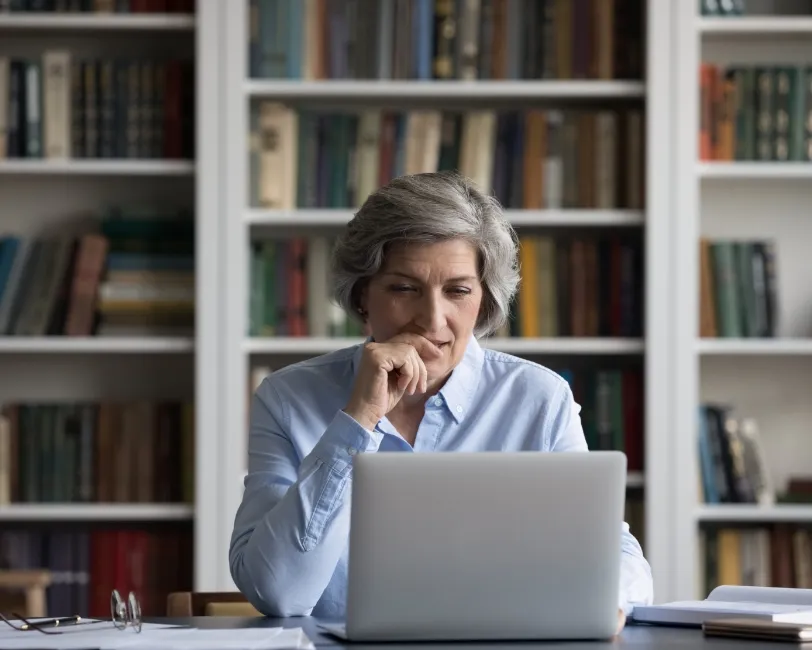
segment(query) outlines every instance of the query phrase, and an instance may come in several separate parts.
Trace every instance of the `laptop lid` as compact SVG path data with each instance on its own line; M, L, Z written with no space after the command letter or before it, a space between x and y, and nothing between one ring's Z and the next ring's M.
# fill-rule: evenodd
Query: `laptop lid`
M354 640L415 640L607 638L615 633L617 622L622 523L625 499L626 458L621 452L512 452L382 453L356 455L353 470L346 635Z

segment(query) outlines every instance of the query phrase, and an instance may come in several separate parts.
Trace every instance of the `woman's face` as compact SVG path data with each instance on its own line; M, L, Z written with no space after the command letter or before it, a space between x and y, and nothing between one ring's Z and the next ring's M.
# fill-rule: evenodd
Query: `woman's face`
M362 306L367 314L367 323L370 333L377 342L383 342L400 333L415 333L421 335L437 345L444 355L426 362L429 381L441 379L447 376L462 358L479 315L483 292L478 275L477 253L473 246L461 239L432 244L404 244L393 247L388 253L381 271L369 281L362 297Z

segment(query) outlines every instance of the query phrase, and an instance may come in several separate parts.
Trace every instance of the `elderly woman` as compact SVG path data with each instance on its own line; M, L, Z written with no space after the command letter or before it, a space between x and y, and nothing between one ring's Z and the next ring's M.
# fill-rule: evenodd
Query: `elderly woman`
M290 365L269 375L256 390L251 411L249 466L242 503L237 513L230 548L230 570L237 587L258 610L273 616L309 615L338 620L344 616L348 553L349 507L353 455L381 450L406 452L510 450L559 451L588 450L569 383L547 368L521 358L481 348L478 338L496 331L507 317L508 306L518 284L516 236L497 203L455 172L402 176L371 195L346 228L334 251L334 294L340 306L363 321L371 335L366 343ZM632 607L652 600L652 577L640 547L624 522L617 533L622 536L621 580L618 597L620 629Z

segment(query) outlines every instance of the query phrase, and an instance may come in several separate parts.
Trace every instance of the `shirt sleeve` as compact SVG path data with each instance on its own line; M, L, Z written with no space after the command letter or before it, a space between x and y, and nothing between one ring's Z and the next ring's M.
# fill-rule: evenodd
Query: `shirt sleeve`
M292 443L289 413L270 380L266 379L252 399L249 435L249 468L242 501L236 514L229 552L230 573L238 588L259 611L269 616L293 616L310 614L329 583L348 540L349 522L348 483L351 477L352 459L356 453L377 450L383 434L368 431L343 411L338 411L311 452L301 460Z
M623 521L621 529L621 578L619 588L619 608L629 617L635 605L647 605L653 602L653 581L650 566L644 555L640 544L632 534L627 523ZM589 451L580 419L580 406L575 401L568 384L563 382L551 411L552 416L547 432L550 451Z

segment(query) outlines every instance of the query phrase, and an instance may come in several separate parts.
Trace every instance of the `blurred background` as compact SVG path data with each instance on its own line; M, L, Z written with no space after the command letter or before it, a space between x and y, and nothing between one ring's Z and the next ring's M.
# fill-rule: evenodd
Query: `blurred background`
M657 601L704 597L717 583L812 587L812 289L807 248L812 242L812 2L799 0L0 0L0 611L109 616L111 589L136 592L145 614L163 614L171 591L232 590L226 552L246 466L248 398L264 376L285 365L358 342L365 332L330 301L328 259L333 239L370 192L399 175L456 168L500 200L521 241L522 283L507 326L482 344L540 362L562 374L572 384L590 449L621 449L628 457L626 517L653 567Z

